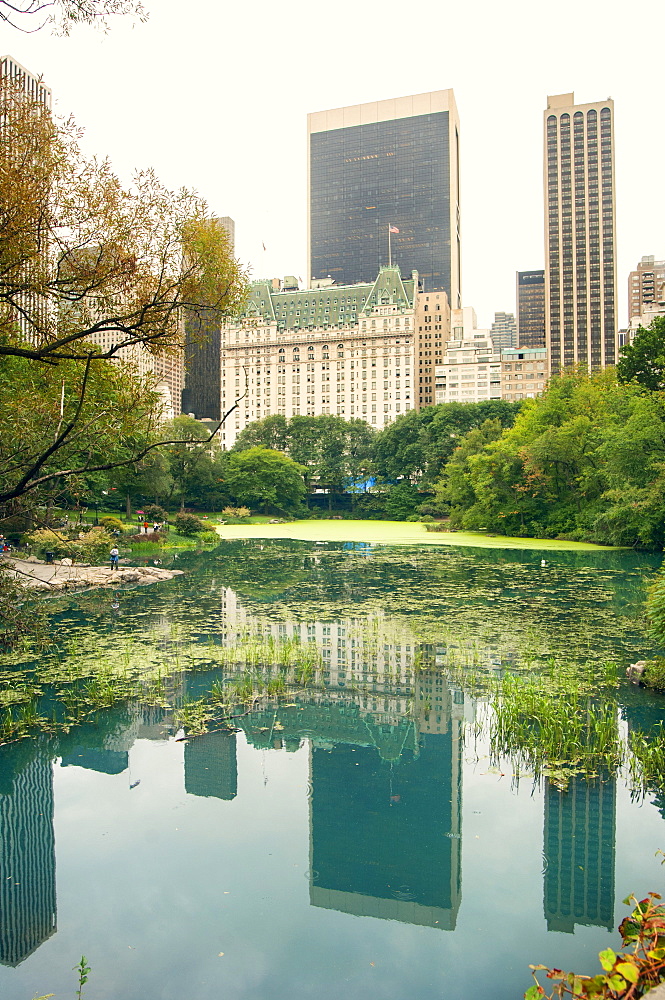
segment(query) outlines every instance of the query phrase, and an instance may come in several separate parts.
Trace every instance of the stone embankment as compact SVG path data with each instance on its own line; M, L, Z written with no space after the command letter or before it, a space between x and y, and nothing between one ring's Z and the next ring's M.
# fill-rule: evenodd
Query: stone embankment
M4 557L1 565L24 585L46 592L86 589L96 587L110 587L115 588L131 584L144 585L169 580L184 573L180 570L164 569L157 566L119 567L116 571L104 566L74 565L58 562L49 564L30 559L26 560Z

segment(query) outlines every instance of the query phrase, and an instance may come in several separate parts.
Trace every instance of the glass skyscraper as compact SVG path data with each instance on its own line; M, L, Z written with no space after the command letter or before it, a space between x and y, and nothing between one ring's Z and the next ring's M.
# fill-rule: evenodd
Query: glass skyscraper
M373 281L381 265L396 263L406 277L416 269L426 291L446 290L452 308L460 307L459 120L452 89L315 113L308 115L309 168L308 238L310 279L333 278L338 286Z

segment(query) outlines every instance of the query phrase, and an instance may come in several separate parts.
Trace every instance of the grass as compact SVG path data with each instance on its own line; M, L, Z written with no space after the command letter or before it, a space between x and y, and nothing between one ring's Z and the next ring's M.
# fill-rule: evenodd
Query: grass
M288 539L297 539L309 541L363 542L388 545L467 546L471 547L553 551L607 551L608 547L586 543L549 539L515 538L478 532L457 532L437 533L427 532L425 524L412 522L357 520L306 520L282 524L252 524L220 525L216 529L222 538L229 539L253 538Z

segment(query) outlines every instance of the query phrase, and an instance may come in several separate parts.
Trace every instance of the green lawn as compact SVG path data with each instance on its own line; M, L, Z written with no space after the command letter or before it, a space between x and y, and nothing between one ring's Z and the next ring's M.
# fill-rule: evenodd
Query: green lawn
M602 550L607 551L607 547L584 543L547 539L515 538L478 532L427 532L424 524L411 522L360 520L308 520L282 524L223 525L215 527L221 537L226 539L249 538L287 538L311 541L343 541L398 545L472 546L476 547L542 550L572 550L583 551Z

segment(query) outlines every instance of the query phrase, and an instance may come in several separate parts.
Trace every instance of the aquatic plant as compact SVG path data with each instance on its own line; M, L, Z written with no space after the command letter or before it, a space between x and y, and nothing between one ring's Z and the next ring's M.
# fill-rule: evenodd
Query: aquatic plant
M633 904L633 911L622 922L619 929L625 951L617 953L611 948L600 951L599 958L603 972L594 976L586 976L538 965L530 965L535 982L524 994L525 1000L552 1000L569 996L573 998L603 998L607 1000L631 1000L642 996L665 979L665 907L657 902L662 897L656 893L649 893L647 897L639 901L633 895L624 900L625 905ZM547 993L538 980L538 972L544 972L547 978L555 983L551 993Z

